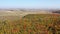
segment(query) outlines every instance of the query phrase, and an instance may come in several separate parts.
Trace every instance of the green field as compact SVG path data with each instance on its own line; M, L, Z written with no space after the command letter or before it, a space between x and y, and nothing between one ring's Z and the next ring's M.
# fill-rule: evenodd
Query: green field
M59 14L29 14L21 18L20 18L20 16L14 16L14 17L10 16L9 17L7 16L6 17L5 16L3 18L2 17L0 18L1 20L0 20L0 34L60 34L60 15ZM2 18L2 19L1 18Z

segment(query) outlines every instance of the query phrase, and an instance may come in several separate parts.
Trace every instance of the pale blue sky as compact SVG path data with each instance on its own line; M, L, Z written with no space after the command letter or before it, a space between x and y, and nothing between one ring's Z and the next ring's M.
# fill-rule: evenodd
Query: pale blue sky
M0 0L0 8L60 8L60 0Z

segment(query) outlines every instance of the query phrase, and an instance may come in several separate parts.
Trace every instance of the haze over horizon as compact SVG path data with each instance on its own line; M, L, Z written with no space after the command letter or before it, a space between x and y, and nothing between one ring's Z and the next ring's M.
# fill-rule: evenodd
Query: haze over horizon
M0 8L38 8L36 9L41 8L39 9L44 8L52 9L50 8L55 9L60 9L60 0L0 0Z

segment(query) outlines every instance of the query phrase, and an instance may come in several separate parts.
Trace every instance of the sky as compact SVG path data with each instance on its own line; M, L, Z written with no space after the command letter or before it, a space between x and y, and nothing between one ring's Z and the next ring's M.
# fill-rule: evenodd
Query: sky
M0 0L0 8L60 8L60 0Z

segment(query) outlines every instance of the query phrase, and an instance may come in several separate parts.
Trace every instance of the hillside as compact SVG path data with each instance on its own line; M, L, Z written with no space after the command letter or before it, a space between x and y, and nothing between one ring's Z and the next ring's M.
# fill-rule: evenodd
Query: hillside
M20 20L20 15L18 16L11 16L13 15L7 16L3 16L1 17L0 15L1 19L0 17L0 34L11 34L9 33L14 34L50 34L56 32L54 33L59 33L60 29L60 14L30 14L23 16ZM4 19L1 20L2 17ZM55 30L52 30L53 29Z
M45 11L11 11L7 10L9 11L6 10L4 11L0 11L0 16L24 16L28 14L51 14L53 12Z

